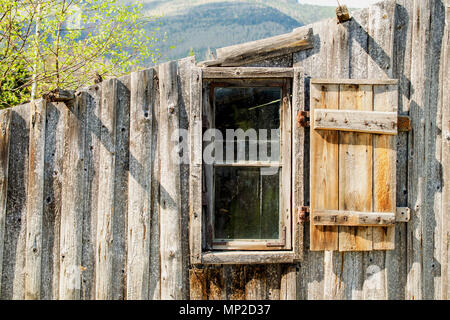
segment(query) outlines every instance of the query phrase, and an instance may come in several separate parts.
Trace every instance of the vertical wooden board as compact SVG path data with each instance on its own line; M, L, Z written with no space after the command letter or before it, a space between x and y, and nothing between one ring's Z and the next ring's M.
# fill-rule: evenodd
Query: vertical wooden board
M179 99L179 105L180 111L179 120L180 138L179 142L180 156L181 161L180 166L180 190L181 212L181 240L182 262L182 296L185 300L189 295L189 276L190 254L189 242L190 202L190 151L189 126L191 100L191 86L192 68L195 67L195 57L191 56L177 61L178 67Z
M101 123L100 119L102 91L101 85L90 86L86 91L87 96L86 117L86 150L85 163L87 172L86 199L86 207L84 211L83 220L82 245L81 299L86 300L95 299L95 277L97 226L97 212L99 193L99 161L101 130Z
M1 288L1 299L6 300L16 299L20 300L24 300L24 278L25 256L26 234L26 209L28 181L28 166L30 111L30 104L25 104L11 109L9 162L15 165L9 165L8 170L8 183L6 213L5 229L3 253L3 260Z
M175 147L178 140L173 138L178 135L179 121L179 102L177 74L177 64L174 62L163 63L159 68L160 104L159 131L161 143L159 152L160 170L161 174L160 179L160 242L161 264L161 299L180 299L182 295L183 276L182 272L181 223L180 182L180 159Z
M339 132L339 210L372 211L372 135L349 132ZM359 86L355 85L340 85L339 100L339 110L361 110L368 111L372 110L372 87L364 85ZM357 251L372 250L372 227L345 227L341 226L339 229L339 251Z
M98 300L109 300L113 299L112 285L113 279L113 225L115 210L114 205L115 201L114 194L116 138L116 111L118 102L117 91L117 79L110 79L102 83L102 99L101 110L99 120L101 124L101 135L99 147L99 176L98 193L102 196L98 196L97 215L96 256L95 271L96 269L95 286L95 298Z
M226 287L226 300L245 300L245 281L246 277L245 274L246 270L245 269L245 265L226 265L222 268L224 268Z
M426 195L427 179L425 167L427 167L425 154L426 134L426 124L431 120L427 117L429 89L429 81L425 80L429 77L430 65L428 50L430 46L429 32L431 23L431 14L430 1L420 0L415 0L413 6L412 47L413 47L411 63L411 90L410 113L412 129L409 135L410 142L409 151L408 178L408 205L413 213L408 223L407 246L407 276L406 299L418 300L423 299L423 256L424 252L422 228L424 217L428 209Z
M311 126L310 134L311 136L311 148L310 152L311 162L310 188L311 204L311 216L313 220L315 209L338 209L338 132L321 130L323 131L313 130ZM310 250L314 251L321 250L338 250L338 236L337 227L321 226L315 226L311 220L310 227ZM315 108L334 109L338 109L338 86L334 85L329 85L311 84L311 122L314 121L313 111Z
M148 300L149 289L150 259L150 224L151 214L152 148L152 115L153 69L147 69L142 71L134 72L131 75L130 131L130 153L128 213L127 280L127 299L134 300Z
M281 284L281 265L279 264L271 264L266 266L266 281L267 299L270 300L280 300Z
M200 68L191 68L191 90L190 123L190 160L191 164L190 173L190 258L192 264L201 262L202 242L202 153L202 76Z
M411 44L413 9L410 0L396 0L395 20L393 68L393 74L392 78L399 79L398 96L398 104L399 114L407 115L409 110L409 101L411 89L411 54L412 48ZM407 223L400 223L395 226L395 249L390 251L386 252L387 299L391 300L405 299L405 291L407 272L407 267L405 263L407 255L406 239L407 237ZM407 187L408 167L408 132L399 132L397 136L397 154L396 183L397 187L396 196L396 205L403 207L408 206L408 191Z
M10 148L10 130L11 114L11 110L4 110L0 112L0 297L1 295L1 280L3 261L3 255L5 235L6 205L7 198L8 178L9 150Z
M292 187L292 220L292 243L296 261L302 259L304 250L303 243L304 225L296 216L300 207L302 206L306 206L305 199L305 174L304 170L305 144L305 128L297 125L297 114L301 111L305 111L304 82L304 72L299 68L295 68L294 73L293 86L291 126L292 130Z
M396 136L382 135L373 135L373 210L376 212L395 212L396 208ZM376 85L374 88L373 111L388 111L397 112L398 99L396 86L386 86ZM393 250L395 247L395 226L390 227L377 227L373 228L373 250Z
M44 171L45 135L46 113L46 104L45 100L38 100L31 103L30 120L29 168L28 188L27 199L26 247L25 256L25 299L30 300L36 300L41 298L42 244L43 201Z
M296 265L282 265L281 279L280 292L280 300L293 300L297 299L297 280L296 282L297 269Z
M126 299L126 265L127 243L127 222L129 162L130 162L129 147L130 138L129 134L130 126L130 75L126 75L117 79L117 91L118 103L116 107L116 127L115 131L116 135L115 141L116 145L115 154L114 191L113 241L113 278L112 287L114 300L119 300Z
M223 268L220 264L219 266L213 266L207 269L207 300L225 300L225 281Z
M190 279L190 300L207 300L206 279L206 273L207 273L205 269L200 269L194 268L189 271Z
M67 104L64 117L65 122L64 145L63 174L61 214L60 257L60 287L59 298L65 300L79 300L81 291L82 253L82 225L85 206L86 185L85 160L85 138L87 94L81 93L77 96L75 101Z
M446 0L446 23L442 47L441 70L442 78L441 97L442 119L442 159L441 161L443 170L442 209L443 218L441 239L442 245L441 274L442 289L441 299L450 299L450 284L449 286L450 276L449 261L450 257L449 253L450 227L450 96L446 93L450 91L450 62L450 35L449 31L450 11L450 1Z
M43 210L42 259L41 299L46 300L54 300L59 299L60 257L60 244L61 200L63 163L65 122L64 119L66 107L65 103L47 103L46 122L44 177L44 206Z
M264 266L258 265L250 265L244 267L246 268L245 273L246 278L245 281L245 300L262 300L266 299L266 276L264 270Z
M160 177L159 149L161 143L159 135L159 124L160 102L159 80L158 75L158 67L155 67L154 70L152 95L153 99L152 108L153 119L152 124L152 182L152 199L150 243L150 270L149 299L154 300L159 300L161 296L161 292L160 288L161 282L160 243L160 208L159 204L160 184L159 185Z

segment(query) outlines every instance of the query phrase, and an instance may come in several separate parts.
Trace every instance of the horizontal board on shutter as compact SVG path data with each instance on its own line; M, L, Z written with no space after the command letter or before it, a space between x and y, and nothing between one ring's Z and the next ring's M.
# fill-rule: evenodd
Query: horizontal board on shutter
M336 110L316 109L314 112L314 121L313 125L314 129L334 130L345 131L350 131L368 133L374 133L396 135L397 133L397 113L391 112L358 111L352 110Z
M392 212L364 212L354 211L332 210L315 210L313 217L313 223L316 225L333 225L356 226L385 226L394 225L396 220L396 214Z

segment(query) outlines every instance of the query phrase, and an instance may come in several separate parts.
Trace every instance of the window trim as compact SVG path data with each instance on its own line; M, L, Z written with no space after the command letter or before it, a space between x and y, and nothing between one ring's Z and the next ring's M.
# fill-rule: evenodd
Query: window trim
M296 127L296 115L299 110L304 110L304 76L302 70L298 68L274 68L220 67L216 68L206 67L193 67L191 78L190 136L191 158L190 183L190 256L191 264L237 264L266 263L291 263L301 260L303 241L303 223L295 217L298 210L304 203L303 160L304 128ZM290 209L290 233L285 237L291 241L291 248L287 250L269 250L261 251L239 250L213 251L206 248L204 234L206 230L201 211L202 205L202 121L203 96L211 94L203 89L203 79L245 79L247 78L255 79L292 78L291 85L292 99L288 99L290 106L290 128L289 132L291 145L291 151L290 190L287 196ZM296 159L295 154L301 155L301 159ZM294 147L294 143L300 145Z

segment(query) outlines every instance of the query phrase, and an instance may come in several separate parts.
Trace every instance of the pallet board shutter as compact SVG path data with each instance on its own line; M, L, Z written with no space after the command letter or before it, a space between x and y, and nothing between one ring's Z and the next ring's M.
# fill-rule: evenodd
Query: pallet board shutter
M310 249L314 251L325 250L354 251L394 250L396 203L396 145L398 96L396 80L335 80L311 79L310 105L311 161L311 221L310 226L311 238Z

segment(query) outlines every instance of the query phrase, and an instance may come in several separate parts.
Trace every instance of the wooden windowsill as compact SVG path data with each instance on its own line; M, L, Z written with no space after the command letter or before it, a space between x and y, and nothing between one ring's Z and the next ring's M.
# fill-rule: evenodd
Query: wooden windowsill
M204 264L257 264L280 263L292 263L296 262L294 251L289 251L236 251L232 252L226 251L218 252L209 251L211 252L203 252L201 258L201 263Z

